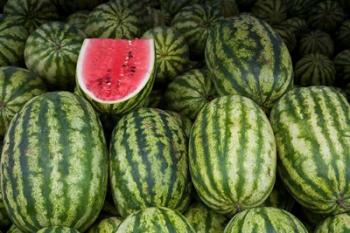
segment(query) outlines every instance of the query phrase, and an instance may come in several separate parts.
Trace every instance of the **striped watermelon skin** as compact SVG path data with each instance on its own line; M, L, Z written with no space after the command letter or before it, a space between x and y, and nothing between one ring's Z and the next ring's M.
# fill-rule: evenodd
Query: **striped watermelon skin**
M11 220L23 232L35 232L42 228L55 225L73 227L83 232L92 224L97 217L103 205L107 186L108 157L106 144L103 133L102 127L96 114L91 106L82 98L69 92L50 92L34 98L27 103L18 114L14 117L5 137L1 163L1 185L5 206Z
M287 47L290 52L293 52L297 45L297 41L295 33L291 30L290 30L284 26L282 26L278 25L273 27L274 31L277 32L282 39L284 43L285 43Z
M171 28L169 27L156 27L145 32L142 38L153 38L155 42L156 54L156 63L157 69L156 82L166 82L173 79L180 74L184 72L187 68L189 64L189 48L183 36Z
M189 117L185 116L173 111L165 110L165 111L171 115L176 119L178 123L184 131L186 138L186 140L189 139L191 131L191 130L193 123Z
M104 233L112 232L110 233L116 232L119 226L122 222L123 221L119 218L115 217L111 217L103 219L96 224L92 227L90 229L88 232L89 233Z
M116 233L138 233L151 232L174 233L195 233L195 232L184 216L177 212L167 208L162 207L158 208L148 208L144 210L134 213L127 217L119 227Z
M249 233L257 232L261 233L280 232L285 232L306 233L308 232L302 223L294 216L288 212L283 210L271 207L263 207L257 208L249 209L239 213L233 217L225 229L224 233L242 233L240 232Z
M303 57L296 63L295 68L295 77L296 83L302 86L319 85L333 85L335 81L336 73L334 62L327 57L321 54L316 53L314 54L308 54Z
M110 163L111 185L114 201L119 213L122 217L126 217L132 213L145 208L155 206L161 206L176 209L182 212L187 209L190 200L188 186L190 180L188 171L187 144L184 131L176 118L168 113L159 109L141 108L122 117L117 124L112 135L110 149Z
M282 22L281 25L282 27L287 28L292 32L296 34L297 38L298 37L302 34L307 31L308 27L306 20L302 18L296 17L291 17L293 18L289 18Z
M312 7L310 14L308 18L308 23L310 27L329 32L336 30L339 25L344 20L345 16L343 9L342 9L338 3L338 2L331 0L328 0L324 1L319 1L316 5Z
M283 184L281 180L278 175L276 178L277 178L273 189L269 197L268 197L264 203L264 206L277 208L282 209L287 211L291 211L294 206L295 202L294 198L291 197L291 196L283 185Z
M201 0L180 0L176 1L170 0L159 0L161 9L166 12L171 16L173 16L177 14L181 9L189 5L191 5L199 2Z
M310 9L319 1L317 0L286 0L287 4L288 15L296 17L300 17L302 18L306 17L309 13Z
M41 26L30 35L25 45L24 56L26 66L45 80L52 89L61 89L72 90L75 83L75 76L76 66L81 46L85 38L85 34L73 26L60 22L51 22Z
M200 4L210 6L218 10L223 17L227 18L235 16L239 14L240 13L239 10L236 0L199 0L199 3L202 3Z
M19 228L15 226L17 225L12 224L10 228L8 229L7 233L22 233L22 231L18 229Z
M195 202L197 203L192 204L186 213L184 214L188 221L194 229L196 233L197 232L214 233L223 232L226 224L227 220L226 216L217 213L211 210L203 204L199 202Z
M252 99L262 107L268 109L288 90L293 87L293 73L291 57L286 46L278 35L266 22L245 14L230 19L222 20L209 34L208 40L206 45L205 56L206 63L213 76L214 83L219 94L223 96L226 95L239 94Z
M207 70L194 69L187 72L177 77L169 84L167 89L165 93L165 99L167 103L167 108L189 117L190 119L194 120L201 109L209 102L216 97L216 91L211 81Z
M283 21L287 18L287 5L285 1L283 0L257 0L253 6L251 12L253 15L268 22L270 25L278 24Z
M102 4L95 8L89 15L86 24L85 32L88 37L105 38L115 38L132 39L139 36L141 32L139 26L140 26L140 22L134 12L128 8L122 7L116 3L112 2L107 2L109 3Z
M192 52L196 54L203 55L208 35L210 29L214 26L218 19L222 18L219 9L208 5L193 4L185 7L179 12L175 15L172 21L172 25L180 34L184 36Z
M289 92L276 104L272 110L270 118L274 131L276 139L280 163L279 170L282 180L292 195L299 203L313 212L320 214L338 214L349 210L349 206L350 200L347 198L350 192L348 160L350 159L350 139L349 135L350 115L350 106L343 94L330 87L315 86L309 87L296 88Z
M300 39L298 53L300 57L301 57L307 54L315 53L319 53L329 57L333 57L332 56L334 52L334 43L331 37L328 33L318 30L314 30L306 34Z
M350 232L350 218L349 214L348 214L344 213L346 214L342 214L334 216L328 218L319 225L316 230L315 233L345 233Z
M350 82L350 49L346 49L348 50L344 50L337 54L337 55L334 60L334 62L336 70L337 77L338 77L340 82L344 84Z
M0 67L0 91L1 95L0 100L1 105L0 112L0 136L3 136L5 134L10 122L16 113L20 111L24 104L32 98L38 95L42 94L46 92L46 88L42 80L33 73L26 69L21 68L17 67Z
M22 61L23 57L23 52L25 45L26 40L28 36L28 33L24 27L15 20L7 19L0 20L0 66L17 65Z
M7 213L6 209L4 205L4 203L2 199L2 194L0 189L0 228L3 228L9 225L10 224L10 220Z
M346 48L350 49L350 20L346 20L346 22L345 20L339 29L338 28L337 35L337 40Z
M189 162L192 181L201 200L209 207L218 213L227 214L234 214L244 209L254 207L262 204L269 195L272 190L275 181L276 161L276 148L274 136L268 120L264 112L251 100L245 97L236 95L217 98L208 104L200 111L192 128L189 146Z
M131 10L138 18L143 19L142 17L145 17L147 14L147 7L149 7L148 2L148 0L111 0L111 2L113 2L117 5L123 8L127 8Z
M78 11L68 16L66 20L67 23L74 26L79 29L84 31L86 26L86 23L88 16L90 12L88 11Z
M38 233L79 233L79 231L75 229L66 227L54 226L50 226L52 227L47 227L39 230L39 231L36 232Z
M42 24L51 21L60 19L55 5L52 0L8 0L4 7L4 13L7 17L11 18L20 24L25 26L27 30L31 33Z

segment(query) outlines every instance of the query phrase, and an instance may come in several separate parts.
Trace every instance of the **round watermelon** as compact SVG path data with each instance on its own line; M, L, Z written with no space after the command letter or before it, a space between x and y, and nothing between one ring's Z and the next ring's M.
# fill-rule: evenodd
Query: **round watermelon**
M66 22L71 25L72 25L81 30L85 30L86 24L87 19L90 12L88 11L78 11L72 14L67 17Z
M188 207L189 201L189 194L188 185L189 181L187 150L187 142L182 125L180 125L177 119L170 114L161 110L148 108L141 108L126 115L120 119L115 128L111 139L110 154L110 163L111 185L114 201L119 213L122 217L126 217L130 214L141 209L154 206L161 206L176 209L182 212Z
M87 20L86 25L85 31L88 37L109 38L115 38L132 39L140 35L140 19L136 16L134 12L128 8L122 7L114 2L107 2L109 3L102 4L95 8L89 15Z
M42 80L33 73L23 68L13 67L0 67L0 93L2 93L0 100L0 136L3 136L6 132L10 122L16 113L20 111L24 104L31 99L36 96L45 93L46 89Z
M193 227L196 233L197 232L214 233L223 232L226 224L227 220L226 216L217 213L211 210L203 204L199 202L195 202L195 203L191 205L187 212L184 214L188 221Z
M220 11L216 8L209 5L194 4L185 7L175 15L172 21L172 25L180 34L184 36L190 48L191 52L196 54L203 55L209 31L221 17Z
M339 78L339 82L343 84L350 82L350 49L346 49L348 50L344 50L337 54L334 60L335 67L336 71L337 78Z
M318 30L313 30L315 31L311 31L308 33L303 35L299 42L298 51L299 56L301 57L307 54L315 53L319 53L329 57L333 57L332 56L334 52L334 43L331 37L328 33Z
M251 10L251 13L255 16L266 21L267 22L271 25L279 24L280 22L284 21L287 17L287 5L285 0L257 0L253 6Z
M52 89L63 89L72 90L75 83L75 71L80 49L85 37L84 33L73 26L60 22L49 22L51 23L44 24L34 31L29 37L25 45L24 56L26 66L45 80Z
M184 216L177 212L167 208L162 207L158 208L153 207L142 210L128 216L122 223L119 227L116 233L153 232L170 233L196 233L192 227L188 222Z
M165 93L165 99L167 104L167 108L171 110L175 111L187 116L193 120L195 119L199 111L209 102L216 97L216 92L210 78L207 70L194 69L187 72L182 75L177 77L169 84Z
M276 159L276 148L274 136L269 122L263 110L251 100L245 97L236 95L217 98L208 104L200 111L192 128L189 145L189 164L193 184L201 200L209 207L218 213L227 214L234 214L242 210L260 205L265 201L271 192L275 181Z
M76 83L76 92L88 99L95 109L101 113L112 115L122 115L145 104L152 89L155 77L154 73L156 60L155 55L155 48L153 39L137 39L133 40L113 39L86 39L83 44L79 57L77 66Z
M27 30L19 23L15 20L7 19L0 19L0 66L17 65L23 60L23 52L28 35Z
M308 20L308 24L313 28L326 31L328 32L332 32L337 29L337 27L341 24L345 17L344 11L343 10L340 5L336 1L332 0L326 0L324 1L318 1L318 3L310 9Z
M246 210L234 216L226 227L224 233L252 233L257 232L261 233L282 232L289 233L293 232L302 233L306 233L308 232L302 223L294 216L290 213L286 211L277 208L269 207L262 207L260 208L255 208Z
M349 197L350 193L349 179L346 178L350 171L350 167L347 165L350 158L350 139L348 130L350 119L350 106L343 94L335 89L330 87L318 86L306 87L296 88L290 91L273 107L270 118L275 134L280 163L278 168L282 179L288 190L297 201L303 206L316 213L323 214L336 214L349 211L350 201Z
M110 217L108 218L102 219L102 220L97 222L94 226L92 226L88 232L89 233L112 233L116 232L119 226L122 222L122 221L120 218L116 217Z
M42 24L51 21L60 19L59 18L58 12L54 3L54 1L50 0L8 0L4 7L4 13L6 17L14 20L18 23L25 26L27 30L31 33Z
M296 84L303 86L318 85L333 85L335 81L336 76L336 72L334 62L327 57L321 54L316 53L314 54L308 54L303 57L296 63L295 68L295 80Z
M264 21L242 13L240 16L229 19L221 20L209 34L208 40L206 45L205 56L206 63L213 76L214 83L219 94L223 96L226 95L239 94L252 99L262 107L266 109L271 108L274 102L278 100L281 96L293 86L293 73L291 57L287 48L278 34Z
M200 0L197 2L203 5L209 6L218 10L223 17L227 18L235 16L239 14L239 11L238 6L236 2L236 0Z
M344 214L342 214L330 217L323 221L321 225L318 226L315 232L316 233L346 233L350 232L350 215L346 213Z
M21 230L25 232L35 232L45 227L52 226L63 226L75 228L83 232L93 223L102 208L107 187L108 163L107 148L100 121L90 104L82 98L69 92L51 92L32 98L13 119L4 140L4 145L1 157L1 188L6 209L12 222Z
M36 232L39 233L79 233L79 231L73 228L64 227L56 226L52 226L44 228L43 228Z
M157 72L156 77L156 82L166 82L173 79L180 74L184 72L187 68L189 64L189 48L184 37L176 31L169 27L157 27L146 31L142 38L150 38L154 39L155 43L156 59Z

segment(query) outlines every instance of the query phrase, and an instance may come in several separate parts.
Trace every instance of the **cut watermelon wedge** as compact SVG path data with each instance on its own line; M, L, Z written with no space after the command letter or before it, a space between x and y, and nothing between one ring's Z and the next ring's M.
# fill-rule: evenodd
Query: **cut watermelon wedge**
M153 39L137 39L133 40L115 39L85 39L81 49L77 65L77 72L76 76L78 92L91 101L97 110L104 112L110 112L118 114L124 113L133 109L140 105L149 94L153 86L154 79L155 59L155 49Z

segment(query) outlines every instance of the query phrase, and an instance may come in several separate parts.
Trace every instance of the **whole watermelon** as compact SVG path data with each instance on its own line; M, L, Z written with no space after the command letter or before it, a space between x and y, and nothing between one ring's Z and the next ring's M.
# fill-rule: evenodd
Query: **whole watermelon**
M298 202L311 211L321 214L339 214L350 210L350 188L348 176L350 169L348 162L350 158L350 133L350 106L345 97L342 93L331 87L319 86L307 87L297 88L290 91L276 104L272 110L270 118L274 131L276 139L280 163L278 168L282 179L289 191Z
M214 82L219 94L223 96L226 95L239 94L252 99L262 107L266 109L271 108L274 102L278 100L281 96L293 86L293 73L291 57L287 48L280 37L266 22L245 14L241 14L240 16L229 19L221 20L209 34L208 40L206 45L205 56L206 63L210 71L213 75Z
M53 0L8 0L4 7L4 13L6 17L14 20L18 23L24 26L31 33L42 24L51 21L60 19L59 18L58 12Z
M48 227L41 229L38 231L36 232L39 233L78 233L80 232L73 228L72 228L56 226L52 226Z
M11 121L15 114L20 111L24 104L32 98L45 92L46 92L46 88L42 80L35 74L26 69L17 67L0 67L0 93L3 93L0 97L0 137L4 136Z
M44 24L34 31L29 37L25 46L24 55L26 66L45 80L52 89L59 89L72 90L74 87L76 66L80 50L85 37L84 33L73 26L60 22L49 22L51 23Z
M19 23L15 20L7 19L0 19L0 66L18 65L23 59L23 52L28 34L27 30Z
M346 233L350 232L350 215L346 213L345 214L335 215L337 216L332 216L323 221L321 225L318 226L315 232L316 233Z
M333 57L332 56L334 52L334 43L331 37L328 33L318 30L314 30L307 33L302 36L299 42L298 49L298 53L300 57L301 57L308 54L315 53L319 53L329 57Z
M89 233L106 233L110 232L111 233L116 232L119 226L122 222L123 221L119 218L115 217L110 217L108 218L102 219L102 220L97 222L96 224L92 226L88 232Z
M196 233L192 227L188 222L184 216L177 212L173 210L164 207L158 208L152 207L137 212L128 216L121 224L116 232L117 233L153 232L169 233Z
M192 128L189 146L189 162L192 181L201 200L209 207L218 213L227 214L234 214L244 209L258 206L264 202L272 191L275 180L276 164L276 148L274 136L269 122L263 110L251 100L245 97L236 95L217 98L208 104L200 111Z
M257 0L253 6L251 12L253 15L268 22L271 26L272 25L278 24L283 21L287 18L287 5L285 0Z
M141 108L126 115L119 120L111 138L110 155L110 163L111 185L114 200L119 213L122 217L126 217L130 214L141 209L154 206L161 206L176 209L182 212L188 207L190 199L188 185L190 181L189 179L187 149L187 141L182 126L174 116L162 110L147 108Z
M73 25L79 29L81 30L85 30L86 24L87 19L90 12L88 11L78 11L72 14L67 17L66 22L71 25Z
M241 212L234 216L226 227L224 233L253 233L257 232L262 233L282 232L289 233L293 232L300 233L306 233L308 232L303 224L294 216L288 212L277 208L269 207L260 207L246 210Z
M101 125L95 112L89 103L82 98L69 92L51 92L32 98L13 119L4 140L4 145L1 158L1 188L6 209L12 221L21 230L25 232L35 232L45 227L52 226L65 226L75 228L83 232L92 224L97 217L103 205L107 186L108 163L107 149Z

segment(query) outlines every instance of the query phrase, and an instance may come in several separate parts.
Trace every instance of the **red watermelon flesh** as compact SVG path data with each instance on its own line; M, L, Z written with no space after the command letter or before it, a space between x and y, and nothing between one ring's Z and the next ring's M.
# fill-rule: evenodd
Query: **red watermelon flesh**
M153 39L137 39L133 40L117 39L86 39L83 44L79 57L77 67L77 78L79 86L85 93L95 100L102 103L117 103L128 99L134 96L141 91L151 77L155 61L155 55Z

